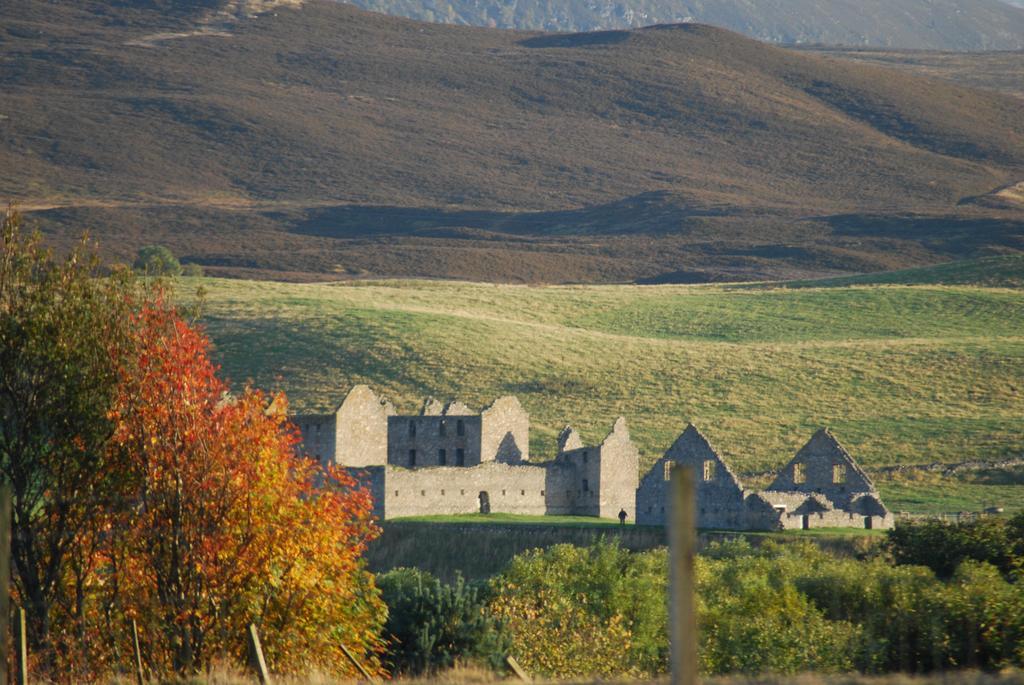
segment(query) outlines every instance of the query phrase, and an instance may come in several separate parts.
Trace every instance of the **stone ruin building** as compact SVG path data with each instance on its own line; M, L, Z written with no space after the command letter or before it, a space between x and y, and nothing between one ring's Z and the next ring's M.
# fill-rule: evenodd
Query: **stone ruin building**
M311 456L343 466L370 490L374 499L375 515L381 519L430 514L490 513L587 515L614 518L623 509L633 521L639 452L631 442L625 420L620 417L600 445L586 446L576 431L567 427L563 432L555 459L539 463L529 460L529 416L514 396L501 397L478 414L456 401L445 405L429 398L417 415L399 415L391 404L377 396L368 386L354 386L334 413L326 415L301 415L292 417L303 437L303 449Z
M625 419L619 417L600 445L585 445L579 433L569 426L560 433L556 457L546 461L532 461L529 452L529 416L514 396L501 397L477 414L458 401L445 404L428 398L417 415L402 415L364 384L352 388L335 412L324 415L299 415L292 418L302 433L303 450L312 457L344 467L372 492L375 515L382 520L406 516L484 512L544 515L579 515L615 518L623 510L630 521L645 525L665 525L667 484L671 469L677 465L693 467L696 477L698 527L707 529L772 530L829 527L890 528L894 521L867 475L858 467L851 456L825 428L813 436L765 491L749 491L696 427L689 425L657 463L639 479L639 453L631 440Z
M885 506L873 484L849 453L827 429L820 429L780 472L768 488L762 491L748 490L699 430L690 424L664 455L641 480L636 496L637 524L665 525L667 485L671 468L677 465L693 468L695 476L697 526L706 529L753 530L774 530L846 527L886 530L894 525L894 518Z

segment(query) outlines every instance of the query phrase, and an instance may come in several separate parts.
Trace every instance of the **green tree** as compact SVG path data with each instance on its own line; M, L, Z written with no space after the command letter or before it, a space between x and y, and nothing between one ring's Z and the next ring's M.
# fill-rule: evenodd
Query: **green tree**
M445 585L430 574L416 569L400 568L379 576L377 582L389 611L385 631L389 638L388 653L389 666L394 673L419 674L453 666L458 661L486 664L496 670L500 670L509 647L508 639L499 622L486 611L486 599L478 587L468 585L459 576L453 585Z
M29 617L29 640L33 650L52 664L54 639L51 628L57 614L69 619L61 639L83 634L73 626L83 624L82 580L87 572L88 554L79 554L82 540L97 522L94 512L111 495L107 488L118 469L108 458L105 447L114 427L107 413L116 390L119 366L131 350L129 318L136 292L130 274L119 272L108 278L100 278L98 259L82 244L59 262L41 245L38 234L25 234L19 214L11 208L4 216L0 233L0 448L0 474L13 488L12 560L14 588Z
M182 274L183 269L178 259L167 246L157 245L150 245L139 249L134 265L135 270L151 276L177 276Z

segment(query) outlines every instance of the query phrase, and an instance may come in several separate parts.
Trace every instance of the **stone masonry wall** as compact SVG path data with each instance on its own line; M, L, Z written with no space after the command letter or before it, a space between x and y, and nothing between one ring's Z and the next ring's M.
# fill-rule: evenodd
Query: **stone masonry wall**
M571 475L567 488L572 494L574 505L573 514L584 516L598 516L600 511L600 503L598 492L600 485L601 469L600 446L582 446L574 449L570 449L559 454L556 463L563 464Z
M697 527L705 529L746 529L749 525L744 504L745 494L739 480L702 434L691 423L662 457L642 479L636 492L637 522L646 525L665 525L668 507L668 486L671 466L676 465L689 468L693 471L696 494Z
M314 458L321 463L336 463L335 456L335 417L331 415L306 415L294 415L291 420L299 429L301 436L301 443L298 448L302 453Z
M782 470L767 491L805 492L822 494L839 507L845 507L855 493L876 492L873 484L848 453L827 429L821 429L811 439Z
M345 472L356 480L360 487L368 489L373 501L373 515L383 521L386 517L386 506L387 500L385 495L386 473L387 466L351 467L344 467Z
M529 461L529 415L514 396L504 396L496 400L480 413L481 425L480 452L482 461L497 461L505 463L516 463Z
M601 444L599 453L600 463L598 517L615 519L623 509L626 513L628 521L636 521L635 503L639 477L639 452L631 440L625 419L621 417L616 420L611 432Z
M487 463L471 468L443 467L410 469L387 467L385 518L441 514L475 513L480 511L480 492L487 492L491 512L539 515L570 512L572 508L572 500L565 495L566 475L562 468L549 468L539 465L511 465L496 463Z
M387 461L387 449L388 417L395 412L393 407L374 393L367 385L357 385L352 389L338 408L332 427L334 431L334 443L332 451L335 463L347 466L359 466L384 465Z
M415 467L442 466L474 466L481 463L481 416L461 416L429 415L425 416L393 416L388 418L387 443L387 459L389 464L395 466L410 467L410 451L415 450ZM461 449L462 463L458 463ZM442 452L445 464L441 464Z

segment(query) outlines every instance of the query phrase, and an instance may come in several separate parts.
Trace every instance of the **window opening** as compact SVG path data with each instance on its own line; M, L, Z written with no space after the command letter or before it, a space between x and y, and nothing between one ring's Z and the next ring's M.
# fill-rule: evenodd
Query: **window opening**
M709 481L715 478L717 463L713 460L705 460L703 464L703 481Z

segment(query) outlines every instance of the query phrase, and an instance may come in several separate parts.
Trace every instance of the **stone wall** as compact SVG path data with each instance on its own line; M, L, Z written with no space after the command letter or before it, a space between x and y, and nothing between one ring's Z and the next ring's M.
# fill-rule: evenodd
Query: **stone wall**
M344 467L345 472L356 480L360 487L368 489L373 501L373 515L380 520L384 520L387 516L386 506L387 500L385 494L387 466L379 466L353 467Z
M515 465L496 463L486 463L470 468L443 467L408 469L388 466L384 494L386 498L385 518L442 514L478 513L481 507L481 493L486 493L491 513L507 513L536 515L568 513L573 509L572 498L566 495L566 485L571 476L561 467L525 464Z
M514 396L504 396L496 400L480 414L481 425L480 452L482 461L495 461L512 464L529 461L529 415Z
M676 465L691 469L694 475L696 498L697 527L705 529L728 529L741 530L749 527L744 504L745 496L741 482L705 437L690 423L663 456L642 479L636 491L637 522L644 525L665 525L668 508L668 486L671 466Z
M422 416L390 416L387 420L386 439L388 464L401 467L458 466L473 466L481 464L481 416L426 415ZM411 464L411 451L415 451L415 463Z
M893 515L881 516L864 516L854 513L834 509L829 511L806 514L793 513L782 515L781 520L783 529L790 530L827 528L856 528L882 530L886 530L894 527L894 519Z
M617 518L620 512L624 510L629 521L636 521L635 504L639 478L639 451L631 441L625 418L619 417L614 424L612 430L602 443L599 449L600 474L598 482L598 508L597 515L603 518Z
M782 470L773 483L769 486L768 491L819 493L831 500L837 507L844 507L855 493L875 492L875 488L867 475L859 468L850 455L827 429L820 429Z
M600 447L583 445L577 434L571 431L577 437L566 446L579 445L573 448L565 450L558 455L556 463L563 465L571 476L567 488L572 493L574 504L573 514L583 516L599 516L600 508L600 500L598 494L600 484L601 470Z
M336 424L334 415L303 414L291 417L291 421L298 427L301 435L301 442L298 447L301 453L313 458L322 463L336 463Z
M360 466L383 465L387 462L388 417L394 414L394 408L385 400L376 395L367 385L356 385L347 395L337 410L333 424L334 436L333 456L335 463L347 466Z

